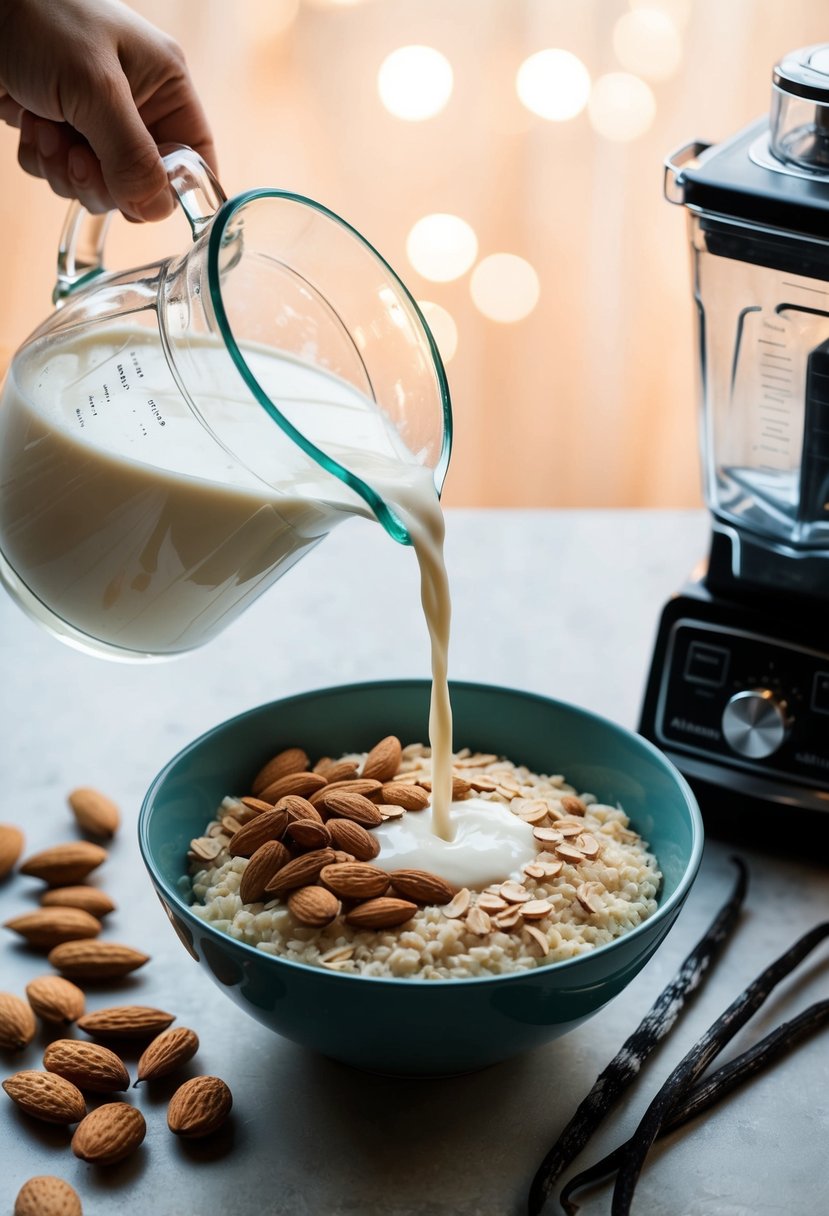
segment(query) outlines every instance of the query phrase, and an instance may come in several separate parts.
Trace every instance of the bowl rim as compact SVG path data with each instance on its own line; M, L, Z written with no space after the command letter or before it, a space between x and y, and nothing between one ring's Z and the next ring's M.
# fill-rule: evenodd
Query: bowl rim
M687 863L676 889L652 915L630 930L613 939L579 955L526 970L490 975L418 981L416 977L371 976L331 971L315 965L271 954L226 933L196 915L177 890L170 886L156 865L149 845L149 825L156 793L170 772L186 755L199 747L219 731L260 715L276 706L286 707L332 694L346 694L353 691L416 688L423 690L431 688L431 680L423 678L403 678L356 682L323 687L262 703L225 719L204 731L175 754L154 777L142 801L137 826L139 850L154 885L188 922L208 933L218 944L241 950L256 959L312 974L316 979L410 986L420 983L433 988L496 984L526 980L539 973L555 972L584 965L622 942L631 942L661 922L667 921L670 928L696 877L701 863L704 843L703 821L695 796L685 778L661 750L643 736L591 710L541 694L507 686L470 681L449 681L450 690L504 693L558 708L633 741L671 777L682 795L690 819L691 847Z

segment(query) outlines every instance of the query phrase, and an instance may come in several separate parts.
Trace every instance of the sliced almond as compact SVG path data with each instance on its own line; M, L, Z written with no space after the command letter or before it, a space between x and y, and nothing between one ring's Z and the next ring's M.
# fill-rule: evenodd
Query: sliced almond
M335 894L323 886L311 884L294 890L287 900L289 912L302 924L314 927L323 927L335 919L339 914L341 905Z
M527 863L522 868L522 872L528 877L536 879L542 879L545 875L544 867L539 863Z
M521 905L521 910L522 914L526 920L542 919L552 911L552 906L548 900L544 899L531 900Z
M549 816L549 803L539 799L517 799L512 802L510 810L525 822L535 825L542 824ZM521 804L516 807L516 803Z
M582 817L586 814L586 805L579 797L568 795L563 795L560 800L561 806L566 815Z
M375 779L382 782L390 781L397 772L401 761L402 747L399 739L395 736L389 735L376 744L368 753L361 769L361 776L365 779Z
M488 913L478 906L474 906L470 908L465 921L465 926L469 931L478 936L487 936L492 930L492 921Z
M507 907L506 910L497 913L492 917L492 922L495 927L501 930L508 930L514 928L523 924L523 917L522 913L523 905L513 905Z
M507 901L499 895L485 892L478 897L477 902L478 907L490 914L498 913L505 910L510 906Z
M555 844L561 842L563 838L562 834L557 828L536 826L533 830L533 838L541 844Z
M592 914L603 912L604 905L601 896L605 890L598 882L582 882L576 889L576 896L579 902L585 910Z
M481 777L468 776L466 779L473 791L482 793L487 792L496 792L498 788L497 782L487 778Z
M585 860L584 855L577 849L565 842L556 846L556 851L559 858L571 864L577 865Z
M442 908L442 912L445 917L451 919L457 919L463 917L469 908L471 897L471 893L469 889L464 887L457 892L449 903Z
M472 791L472 787L469 781L457 776L452 776L452 801L462 801L469 797ZM432 781L430 777L422 777L417 781L420 786L431 793L432 789Z
M542 957L546 957L550 951L550 943L548 937L539 929L533 925L525 925L524 930L539 947Z
M384 804L378 807L383 821L401 819L408 813L404 807Z
M530 901L532 897L531 893L520 883L513 881L507 881L499 885L499 895L510 904L520 904Z
M254 796L260 796L261 791L285 776L305 771L309 765L309 758L303 749L296 747L291 747L281 751L264 765L256 775L251 783L251 791Z
M573 845L587 858L591 860L598 856L600 849L599 843L593 835L589 833L582 833L573 840Z
M189 850L190 856L197 860L208 862L215 860L224 846L220 835L195 838L191 840Z
M350 960L353 956L354 952L354 946L343 946L341 947L336 947L324 953L319 956L319 961L323 966L335 968Z

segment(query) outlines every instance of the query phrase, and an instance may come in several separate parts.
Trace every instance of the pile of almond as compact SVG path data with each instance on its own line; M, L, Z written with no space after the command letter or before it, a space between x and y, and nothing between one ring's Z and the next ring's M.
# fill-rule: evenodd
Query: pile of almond
M225 849L233 857L248 858L239 889L243 904L278 898L285 901L294 918L305 926L324 927L342 914L346 924L360 929L379 930L404 924L423 905L444 905L454 897L454 888L442 878L425 870L401 869L390 872L371 864L381 849L371 830L388 819L425 809L430 802L424 779L414 782L398 776L402 752L400 740L388 735L369 751L361 767L350 761L319 760L313 767L306 752L297 746L282 750L253 777L250 794L239 799L239 809L210 828L207 835L191 841L190 860L210 863ZM458 778L453 785L453 798L467 798L473 786Z
M194 1057L199 1047L198 1035L187 1027L172 1027L175 1015L146 1005L110 1006L87 1013L83 981L117 979L148 963L150 956L129 946L99 939L105 917L116 909L109 895L85 881L108 857L105 847L85 839L54 845L19 862L24 846L23 834L17 826L0 824L0 881L14 870L45 882L37 907L6 920L5 927L20 936L33 952L45 952L54 972L32 976L23 996L0 991L0 1051L23 1052L35 1039L38 1018L51 1029L60 1028L67 1036L48 1042L39 1067L17 1070L2 1081L3 1091L27 1116L50 1124L75 1125L70 1148L80 1160L106 1166L122 1161L142 1144L146 1131L145 1117L134 1105L112 1098L130 1088L130 1073L118 1050L120 1043L143 1044L133 1085L172 1075ZM209 1135L224 1123L233 1104L229 1087L218 1077L196 1076L179 1086L169 1102L166 1122L175 1135L192 1138ZM80 1216L82 1206L76 1192L62 1179L42 1175L26 1182L18 1195L14 1213L29 1216L52 1211ZM78 789L69 796L69 804L80 830L103 840L115 836L121 817L113 801L93 789ZM90 1039L68 1037L74 1025Z

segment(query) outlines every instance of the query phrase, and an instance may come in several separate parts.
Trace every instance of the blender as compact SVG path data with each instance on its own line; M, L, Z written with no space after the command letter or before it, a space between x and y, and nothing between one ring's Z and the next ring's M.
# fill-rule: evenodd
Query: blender
M701 404L701 448L705 497L712 516L712 539L706 568L667 603L661 618L639 728L665 752L694 785L709 826L746 831L758 813L801 820L803 812L824 831L829 823L829 44L800 49L774 67L771 114L719 144L689 143L666 163L665 196L686 208L691 250Z

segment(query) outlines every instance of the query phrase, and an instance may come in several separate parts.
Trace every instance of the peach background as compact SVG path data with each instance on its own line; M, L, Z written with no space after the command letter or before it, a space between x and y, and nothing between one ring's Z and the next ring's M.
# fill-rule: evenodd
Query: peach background
M224 188L229 194L260 185L285 187L321 200L358 226L399 271L417 297L444 305L458 322L459 346L448 368L456 419L456 444L444 498L452 506L695 506L699 492L691 306L683 215L661 199L662 162L667 152L695 137L716 142L767 110L772 63L784 52L828 37L823 0L688 0L681 69L671 80L652 84L658 108L651 129L632 143L613 143L595 134L585 112L566 123L550 123L524 110L515 93L515 73L525 56L551 46L579 54L593 77L619 69L612 46L612 25L628 6L623 0L270 0L134 0L133 7L180 40L215 129ZM12 351L49 309L56 245L66 205L16 166L16 132L0 129L0 235L4 288L0 296L0 346ZM481 253L512 252L530 260L541 280L540 303L525 321L505 325L486 320L470 302L468 274L451 284L427 284L406 262L405 239L415 220L435 210L461 215L477 232ZM388 52L413 42L433 46L450 58L455 88L445 111L428 121L410 124L389 116L377 97L376 70ZM107 254L112 269L183 249L188 237L182 216L150 229L114 223Z

